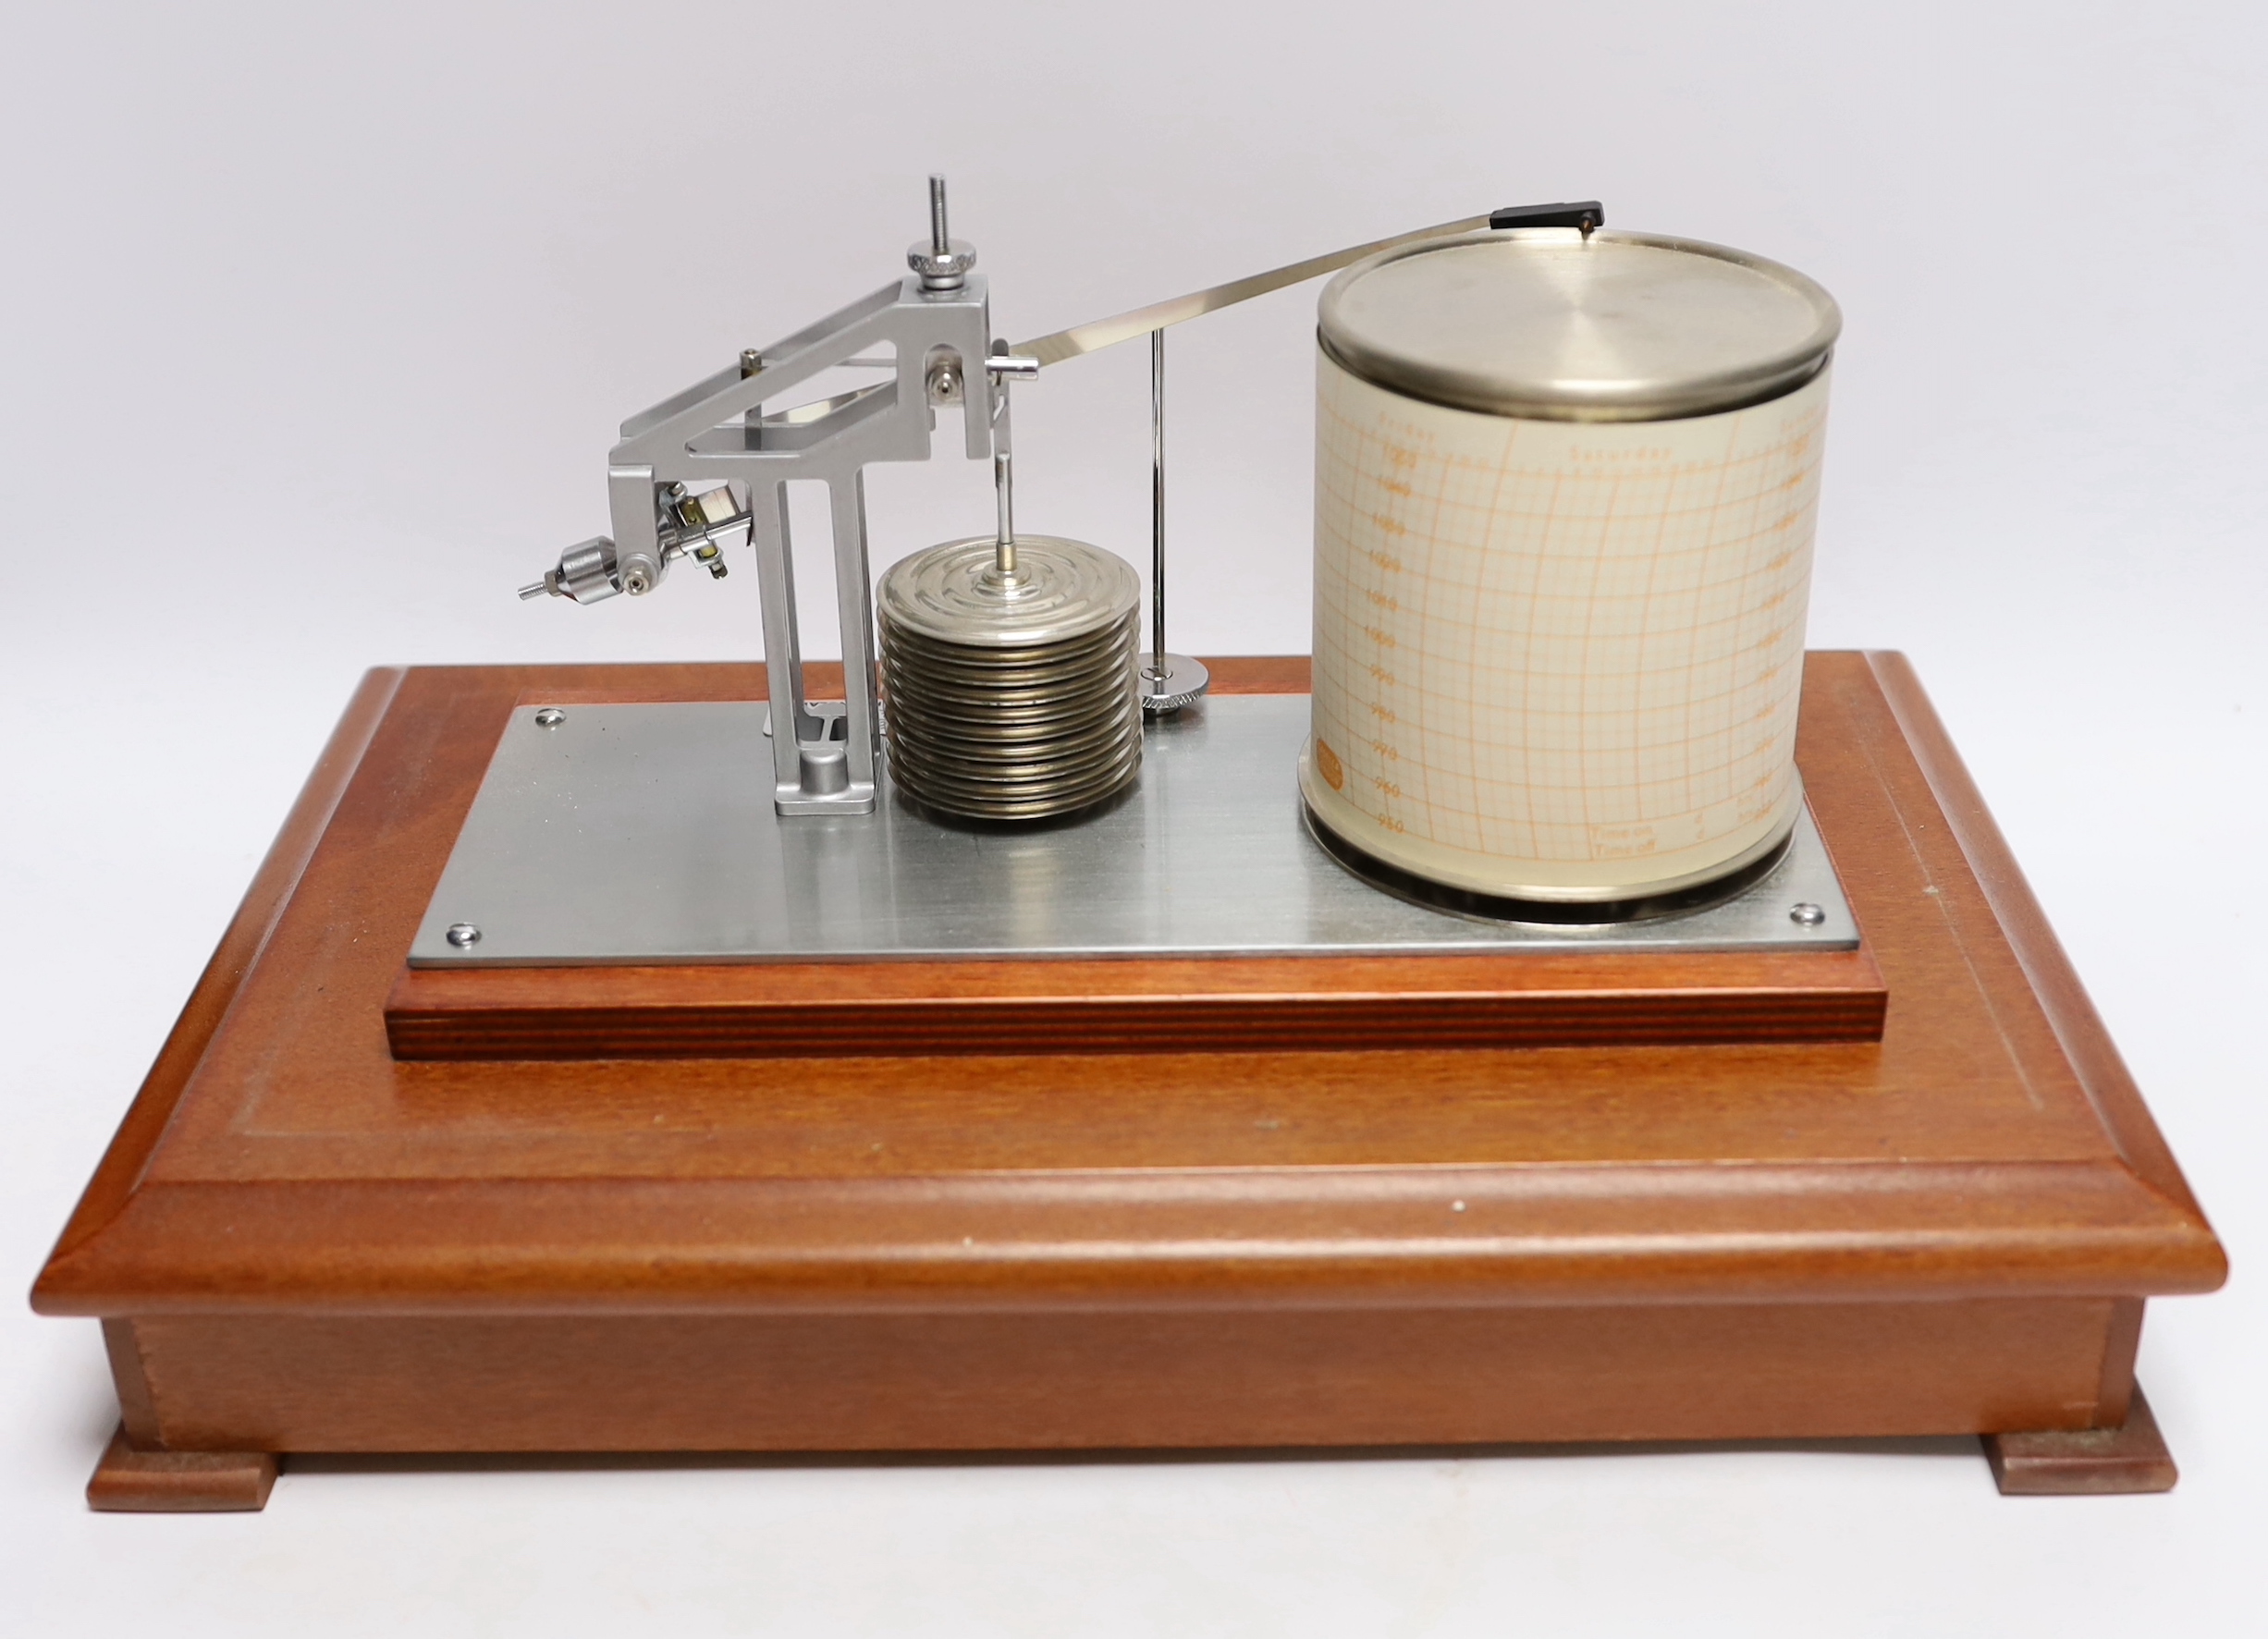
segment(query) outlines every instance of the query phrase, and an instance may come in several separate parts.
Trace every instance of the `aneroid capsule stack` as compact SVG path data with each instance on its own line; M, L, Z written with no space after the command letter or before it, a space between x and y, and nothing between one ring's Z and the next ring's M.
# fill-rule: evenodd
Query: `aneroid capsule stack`
M1143 714L1137 691L1140 588L1134 569L1115 556L1078 541L1029 535L1015 537L1011 568L1002 569L994 538L942 544L901 561L884 575L877 598L891 775L900 791L944 813L980 820L1029 821L1074 812L1112 797L1134 781L1140 764Z

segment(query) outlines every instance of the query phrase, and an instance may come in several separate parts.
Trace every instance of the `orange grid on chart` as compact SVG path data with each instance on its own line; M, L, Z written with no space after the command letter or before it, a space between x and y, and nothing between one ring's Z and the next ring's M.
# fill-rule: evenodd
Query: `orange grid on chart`
M1344 769L1341 794L1390 831L1502 859L1584 862L1695 847L1735 833L1777 809L1788 794L1826 400L1826 377L1765 406L1685 422L1580 426L1488 416L1415 402L1360 382L1325 361L1318 393L1315 613L1316 728Z

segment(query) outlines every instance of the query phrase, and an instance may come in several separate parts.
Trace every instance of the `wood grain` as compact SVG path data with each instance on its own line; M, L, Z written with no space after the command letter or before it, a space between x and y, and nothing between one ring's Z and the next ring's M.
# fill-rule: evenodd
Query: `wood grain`
M437 1060L894 1056L1430 1049L1879 1039L1888 1002L1879 973L1863 951L1603 956L1561 955L1237 958L1093 960L723 964L713 966L403 969L385 1003L388 1043L396 1058Z
M133 1446L152 1450L163 1445L163 1434L133 1321L111 1315L101 1322L105 1349L118 1399L123 1437Z
M758 667L423 668L373 675L311 783L33 1290L41 1313L104 1316L136 1443L184 1449L762 1449L1771 1437L2115 1426L2126 1421L2142 1299L2218 1286L2223 1253L1908 672L1885 656L1809 655L1797 756L1888 1001L1878 1041L1410 1049L1296 1042L1259 1050L482 1062L398 1062L386 1042L386 1002L506 716L522 703L760 697ZM1211 663L1221 689L1292 686L1305 662Z
M373 668L362 680L201 977L58 1241L58 1254L75 1244L121 1208L167 1123L196 1066L280 918L406 674L399 668Z
M123 1426L114 1436L85 1489L89 1507L99 1511L170 1512L258 1511L265 1506L279 1467L272 1450L233 1451L149 1449L136 1445Z
M2145 1397L2136 1388L2124 1422L2111 1426L2070 1430L2031 1427L2026 1431L1985 1435L1984 1452L2001 1493L2014 1496L2136 1494L2166 1492L2176 1486L2179 1474Z
M1901 740L1925 778L1943 825L1959 845L1964 862L2024 975L2031 1000L2043 1011L2101 1125L2123 1160L2152 1188L2189 1213L2201 1211L2115 1045L1905 654L1871 652L1866 657L1872 680L1898 727ZM1845 689L1860 687L1856 678L1840 680ZM1930 816L1915 816L1915 823L1927 826Z
M1080 1307L1042 1314L170 1317L137 1323L153 1369L180 1404L169 1432L174 1444L289 1451L582 1450L985 1450L1892 1436L2084 1425L2102 1337L2103 1300L1960 1303L1723 1303L1452 1309L1142 1313Z

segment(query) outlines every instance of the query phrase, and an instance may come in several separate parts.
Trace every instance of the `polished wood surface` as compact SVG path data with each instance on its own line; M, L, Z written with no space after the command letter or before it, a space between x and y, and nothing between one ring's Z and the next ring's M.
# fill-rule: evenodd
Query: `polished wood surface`
M414 970L399 973L385 1004L388 1042L396 1058L435 1060L1246 1052L1879 1040L1888 1001L1878 970L1865 950L1666 954L1329 957L925 961Z
M2064 1423L2102 1398L2109 1299L1896 1303L1566 1304L1115 1310L1071 1302L1048 1311L855 1314L163 1315L134 1322L139 1348L171 1401L168 1438L183 1447L313 1451L827 1450L1176 1449L1905 1436Z
M172 1449L776 1449L1758 1437L2120 1426L2127 1419L2142 1298L2217 1286L2223 1254L1908 669L1894 655L1810 655L1798 751L1808 793L1890 999L1879 1042L713 1059L409 1062L388 1050L384 1004L506 714L518 703L760 697L757 667L434 668L374 674L356 699L34 1290L41 1312L108 1318L129 1433ZM1269 663L1266 687L1297 683L1303 663Z

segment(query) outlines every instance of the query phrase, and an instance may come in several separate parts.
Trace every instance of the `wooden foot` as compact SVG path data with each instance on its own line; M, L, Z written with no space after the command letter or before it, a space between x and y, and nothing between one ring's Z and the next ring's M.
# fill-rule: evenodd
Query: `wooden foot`
M2115 1428L1989 1435L1982 1437L1983 1449L2002 1495L2090 1495L2155 1493L2172 1489L2178 1473L2139 1385L2133 1390L2127 1423Z
M264 1509L277 1474L276 1457L266 1452L208 1452L148 1449L133 1445L122 1425L116 1432L87 1485L87 1498L92 1510L110 1511L254 1511Z

